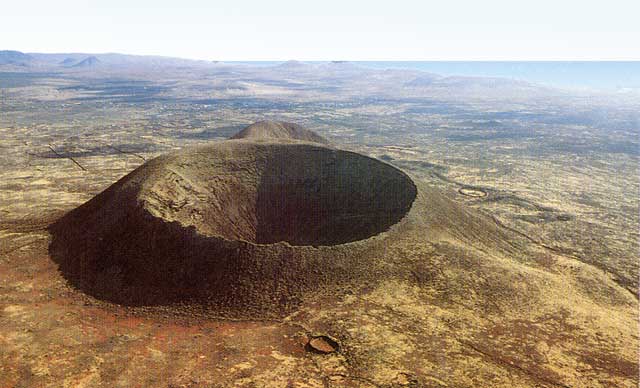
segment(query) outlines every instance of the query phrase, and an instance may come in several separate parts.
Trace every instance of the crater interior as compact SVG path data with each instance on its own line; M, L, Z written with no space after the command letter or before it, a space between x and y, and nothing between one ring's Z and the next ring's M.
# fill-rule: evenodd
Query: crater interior
M143 196L146 206L154 215L186 225L193 225L200 233L232 240L243 240L259 244L269 244L283 241L293 245L336 245L364 239L383 232L396 223L407 213L416 195L416 189L410 178L403 172L385 163L356 153L302 143L249 143L242 141L227 141L224 148L217 148L214 157L208 157L209 148L195 151L170 161L146 189Z

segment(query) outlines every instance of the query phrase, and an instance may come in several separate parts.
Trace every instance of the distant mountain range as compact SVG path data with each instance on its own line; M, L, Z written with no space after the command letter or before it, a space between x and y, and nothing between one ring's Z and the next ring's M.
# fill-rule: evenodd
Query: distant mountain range
M300 88L304 85L314 85L319 88L342 88L351 83L359 83L352 91L367 85L374 87L387 84L392 88L401 88L404 93L415 95L436 95L445 96L471 94L480 96L492 93L506 99L512 96L537 95L571 91L524 78L504 76L445 75L416 67L401 67L393 62L384 62L322 61L307 62L294 60L282 62L277 61L233 62L197 60L160 56L134 55L113 53L96 54L80 53L27 53L14 50L0 50L0 72L47 72L62 73L67 72L91 74L99 72L106 76L117 74L153 74L160 70L180 73L199 70L220 72L237 76L235 89L240 90L247 87L246 83L255 83L267 79L272 87ZM628 82L630 86L623 90L626 94L640 92L632 80ZM627 81L621 81L620 85L625 86ZM468 66L473 67L473 63L469 62ZM425 66L432 63L424 62ZM619 86L615 91L622 90Z
M424 90L450 88L526 89L530 91L532 86L584 93L603 91L618 93L640 93L640 62L556 62L498 61L494 62L446 61L296 61L235 61L229 62L186 59L173 57L109 53L99 54L77 53L27 53L14 50L0 50L0 72L81 72L99 71L109 73L116 71L139 71L149 73L161 68L181 72L188 69L216 69L222 71L265 73L308 80L313 79L353 80L357 76L363 81L379 82L393 78L396 84L408 89L413 93L420 93Z
M0 71L35 72L80 72L84 73L101 72L106 76L125 73L136 72L152 74L159 69L178 72L202 70L213 70L230 71L240 77L238 82L259 83L266 79L271 86L281 87L298 88L302 85L314 85L327 88L343 88L350 84L358 85L357 89L369 84L374 88L384 85L418 95L430 94L447 95L458 92L485 95L485 91L499 91L503 95L539 92L541 88L528 83L511 79L472 77L443 76L422 71L405 69L376 69L347 61L307 62L296 61L276 62L265 64L247 62L236 63L182 59L169 57L132 55L109 53L105 54L61 53L57 54L27 53L6 50L0 52ZM247 86L240 84L239 89Z
M112 53L98 54L74 53L25 53L13 50L0 50L0 65L39 68L72 67L94 67L99 65L107 67L112 66L118 66L171 67L214 66L215 62L209 61L193 60L169 57L132 55Z

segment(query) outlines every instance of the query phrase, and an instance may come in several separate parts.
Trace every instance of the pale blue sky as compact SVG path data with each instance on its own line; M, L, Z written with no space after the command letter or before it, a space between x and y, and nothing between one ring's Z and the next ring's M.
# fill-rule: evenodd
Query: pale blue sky
M220 1L190 0L173 1L153 0L111 0L107 1L73 0L40 1L26 0L6 0L2 2L0 21L0 49L13 49L28 52L116 52L136 54L152 54L211 60L336 60L640 60L640 0L550 0L524 1L488 0L466 1L455 0L423 1L391 0L380 1L318 0L314 1L274 0L228 0Z

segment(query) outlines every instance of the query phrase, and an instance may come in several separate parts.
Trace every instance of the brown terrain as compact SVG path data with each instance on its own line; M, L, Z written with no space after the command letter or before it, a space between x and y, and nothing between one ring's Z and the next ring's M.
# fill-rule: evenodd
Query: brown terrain
M43 219L3 224L2 233L15 238L1 251L0 387L121 387L144 386L175 387L402 387L636 387L638 383L637 297L611 274L505 226L489 214L449 198L449 194L383 161L316 142L321 137L291 124L257 123L231 139L179 150L150 160L78 208ZM469 187L460 189L463 196L484 197L483 191Z

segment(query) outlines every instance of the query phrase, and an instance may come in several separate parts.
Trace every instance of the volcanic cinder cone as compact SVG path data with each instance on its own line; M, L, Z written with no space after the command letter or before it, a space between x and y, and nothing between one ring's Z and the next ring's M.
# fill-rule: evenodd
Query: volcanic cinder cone
M76 286L101 298L132 305L195 301L215 306L223 313L237 315L279 313L288 309L297 302L305 291L354 278L368 279L366 260L361 255L395 234L417 198L417 187L405 173L386 163L355 153L306 142L229 140L202 147L188 149L156 158L140 167L82 206L71 212L52 227L54 238L51 251L63 271Z
M329 144L328 140L314 132L294 123L273 121L261 121L250 125L231 137L231 139L245 139L262 140L267 139L290 140L300 140L310 142L325 144Z

